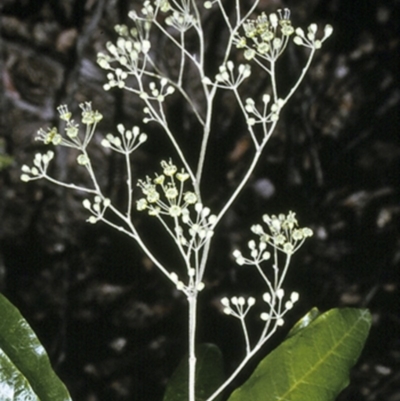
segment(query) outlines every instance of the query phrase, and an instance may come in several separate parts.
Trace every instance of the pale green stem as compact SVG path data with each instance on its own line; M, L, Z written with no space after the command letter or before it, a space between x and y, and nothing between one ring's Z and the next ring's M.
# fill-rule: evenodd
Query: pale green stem
M211 111L214 98L217 88L215 85L212 90L207 97L207 114L204 126L203 136L196 175L197 183L195 183L195 190L200 199L200 187L205 158L210 133L212 113ZM223 63L226 63L230 53L232 47L234 35L241 25L239 24L233 29L228 17L222 4L220 1L217 1L226 24L230 32L230 38L227 45L224 58ZM258 3L258 1L256 1L251 8L244 19L254 10ZM238 8L237 13L239 14Z
M245 339L246 347L246 355L250 353L251 351L249 338L244 316L241 316L240 318L241 324Z
M283 282L285 278L290 264L291 256L290 254L287 254L286 259L285 265L282 272L281 276L277 284L277 288L279 289L282 285Z
M195 401L195 386L196 364L195 342L196 336L196 329L197 307L197 291L194 287L188 295L189 317L189 340L188 338L189 346L189 361L188 359L189 367L189 379L188 381L189 401Z
M241 108L242 112L245 117L247 116L247 111L246 113L245 107L237 89L237 87L235 87L232 89L236 98L240 108ZM248 126L248 129L255 147L257 149L259 146L257 139L255 135L254 130L251 126Z
M205 158L206 154L207 146L210 134L211 127L212 109L212 105L216 92L216 87L213 88L207 97L207 105L206 107L207 113L204 126L202 142L197 166L196 179L193 183L195 188L195 191L198 196L200 201L201 201L200 191L200 187Z
M185 47L185 35L183 31L182 31L180 35L181 39L181 44L180 48L181 52L181 59L180 64L179 75L178 79L177 84L179 87L182 86L182 82L184 69L185 65L185 55L184 51Z
M305 66L303 69L301 74L295 85L292 88L284 100L284 103L286 103L294 93L297 89L301 83L310 66L311 63L314 56L314 54L316 50L315 48L311 48L311 51L309 57Z
M273 59L271 59L270 64L270 72L272 88L273 92L273 97L275 103L278 100L276 79L275 74L275 60Z
M251 164L242 180L233 193L230 198L222 209L219 213L217 217L216 224L220 221L223 216L230 207L239 194L242 190L245 185L253 172L262 153L262 148L258 148L260 149L257 149Z
M201 259L199 270L199 281L202 281L204 275L207 262L212 238L211 238L209 239L208 239L204 246L204 248Z
M162 78L167 79L168 83L181 93L192 109L196 117L200 124L204 125L204 122L192 100L191 99L184 89L175 82L168 77L163 75L161 71L157 67L153 61L149 57L149 62L156 72L156 73L149 71L143 71L143 75L161 80ZM139 96L141 92L139 90L126 86L123 88L138 95ZM136 77L135 71L133 71L133 75Z
M52 183L66 188L75 190L87 193L96 194L98 193L96 189L91 189L75 185L76 184L69 184L55 179L49 176L45 173L42 177L35 178L30 180L31 181L36 180L41 178L45 178L47 180Z
M166 31L162 25L156 20L154 20L154 23L161 32L176 45L177 48L184 52L187 57L193 61L193 62L198 68L200 71L200 67L199 64L193 55L190 53L184 48L182 48L181 44L171 35L170 35L168 31Z
M255 265L259 273L262 277L266 283L271 293L273 292L273 288L270 281L263 271L259 263L256 263Z
M162 118L159 117L159 122L167 134L169 138L180 158L185 167L186 170L189 174L194 185L196 184L196 178L186 159L184 154L181 149L173 134L170 130L163 110L161 106L160 109L160 113ZM150 103L148 102L147 102L149 107Z
M265 342L266 341L262 342L264 343L258 344L253 348L249 354L247 354L240 364L225 382L205 401L211 401L215 399L236 377L241 371L248 362L259 350Z
M127 187L128 193L128 197L127 216L130 220L131 215L132 203L133 194L132 183L132 177L130 161L130 156L128 152L126 152L125 155L125 159L127 171L127 183L128 189Z
M202 28L201 20L201 16L199 11L195 0L193 1L192 2L192 7L193 7L198 24L193 25L197 32L199 41L199 56L200 58L199 63L201 71L205 70L204 69L204 36Z

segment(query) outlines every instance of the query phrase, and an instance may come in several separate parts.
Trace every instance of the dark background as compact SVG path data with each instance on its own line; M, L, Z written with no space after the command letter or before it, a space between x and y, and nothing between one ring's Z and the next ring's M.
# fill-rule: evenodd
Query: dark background
M93 160L97 165L101 183L116 204L124 204L124 169L119 157L103 155L98 139L122 121L128 125L141 124L141 107L133 95L117 90L104 93L105 72L96 65L96 55L109 39L115 39L113 25L128 22L127 12L142 2L115 0L3 0L1 4L1 104L0 149L3 165L0 175L0 290L19 307L47 349L58 375L65 381L75 401L160 400L166 382L186 349L186 303L131 241L101 224L93 226L85 223L87 215L81 206L81 196L41 181L25 184L19 181L21 164L30 164L36 151L44 152L43 144L33 141L38 128L58 125L56 107L67 102L78 120L80 102L89 100L105 115L93 145ZM217 303L221 296L239 294L261 294L263 289L254 270L238 268L229 255L236 246L247 246L250 225L260 221L262 214L296 211L301 225L312 227L316 235L295 255L285 288L298 291L302 297L288 319L288 327L314 305L323 310L335 307L368 307L372 312L373 326L363 354L352 372L351 383L337 401L400 401L400 326L399 303L400 218L399 175L399 0L299 0L295 1L261 0L259 9L269 12L281 7L291 7L293 25L305 27L311 22L333 24L335 31L316 57L308 75L282 116L279 126L247 188L228 214L217 234L207 276L208 289L201 295L199 340L217 343L224 352L227 372L240 360L241 335L237 322L221 314ZM223 96L217 101L213 139L210 147L205 189L208 204L217 211L245 170L251 151L236 106ZM174 154L156 126L143 127L151 138L135 155L133 163L135 178L157 171L159 161ZM199 138L190 118L184 117L183 106L174 96L166 110L190 159L196 155ZM144 216L135 217L150 245L164 261L168 261L170 245L155 223ZM85 182L86 178L76 166L74 157L61 150L53 164L52 173L63 180ZM215 73L223 33L220 18L210 14L205 25L213 35L207 46L211 61L206 65L210 74ZM285 89L302 68L304 53L291 47L281 68L280 86ZM258 76L248 90L251 96L261 95ZM277 344L284 331L265 347L265 353ZM169 48L159 39L167 60ZM253 331L260 326L255 315Z

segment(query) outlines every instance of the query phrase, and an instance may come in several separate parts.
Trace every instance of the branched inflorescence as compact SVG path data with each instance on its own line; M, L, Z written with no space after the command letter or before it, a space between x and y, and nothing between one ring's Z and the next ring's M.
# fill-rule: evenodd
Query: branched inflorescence
M298 292L291 292L289 299L284 302L285 292L282 285L287 272L292 254L300 248L306 238L312 236L312 230L308 228L299 228L293 211L286 216L282 214L275 216L264 215L263 220L268 228L267 233L260 224L251 226L251 231L258 236L258 244L254 239L248 242L250 257L245 257L240 250L234 250L233 255L238 265L244 265L255 266L262 279L265 283L268 291L263 294L263 300L267 305L267 311L263 311L260 315L261 320L265 321L265 327L256 345L252 348L249 342L245 318L251 308L255 303L254 297L250 297L246 300L242 297L223 298L221 301L224 306L224 312L229 315L238 318L241 322L245 338L247 352L249 356L264 343L279 326L283 325L284 321L283 317L292 308L294 303L300 298ZM261 264L273 258L270 274L262 268ZM286 259L281 270L279 266L279 256L278 251L282 253Z
M320 35L316 24L311 24L306 32L293 26L287 9L270 14L261 13L257 18L252 17L260 1L256 0L244 14L239 0L235 0L234 13L230 16L223 0L206 1L203 5L206 10L217 9L226 25L227 33L225 51L217 62L217 74L207 77L205 70L207 52L206 33L203 29L205 16L195 0L145 0L139 12L131 11L129 15L135 25L131 28L121 24L114 26L118 37L115 43L107 42L105 51L98 54L97 61L100 67L108 72L104 90L123 89L137 96L142 103L142 124L158 123L175 149L174 164L171 159L161 161L162 173L136 180L131 164L132 153L149 138L138 126L128 128L121 124L117 125L116 133L107 133L100 143L106 150L115 152L125 159L127 205L122 210L116 207L100 186L91 162L89 146L102 115L93 109L90 102L82 103L81 123L75 123L67 106L59 106L58 111L64 125L61 133L57 128L40 129L36 138L47 146L71 148L78 151L77 164L87 172L93 186L87 187L59 180L49 175L49 166L56 153L52 149L35 155L32 167L23 165L21 179L26 182L44 178L51 182L88 195L83 201L83 207L89 212L88 223L103 222L131 237L159 269L187 298L189 305L189 401L195 401L196 358L195 354L196 312L198 293L206 286L204 277L210 249L218 224L235 201L255 170L264 149L276 126L281 112L305 76L315 53L332 33L332 27L327 25ZM233 380L247 362L284 321L284 317L299 297L296 292L286 295L283 285L292 256L313 232L308 228L299 228L295 213L262 216L267 229L258 223L250 229L259 238L248 242L249 256L244 256L240 250L234 250L233 255L238 265L254 266L267 288L261 299L262 310L258 315L265 325L256 343L251 345L245 320L257 302L255 297L232 296L221 299L223 312L240 320L245 339L246 356L237 369L218 390L206 400L211 401ZM207 152L212 136L212 125L216 94L220 91L229 91L236 102L251 138L254 152L246 172L223 206L212 213L202 196L203 173ZM197 160L189 163L172 129L165 106L174 95L182 97L202 134ZM148 247L135 226L132 213L147 212L149 216L158 220L177 248L180 259L173 267L164 265ZM304 66L288 93L282 93L277 82L277 63L292 39L296 45L306 48L309 54ZM176 69L168 69L158 56L159 48L154 44L161 33L176 52ZM259 99L248 97L243 89L250 76L264 73L270 80ZM187 46L189 33L191 48ZM239 58L245 62L236 63Z

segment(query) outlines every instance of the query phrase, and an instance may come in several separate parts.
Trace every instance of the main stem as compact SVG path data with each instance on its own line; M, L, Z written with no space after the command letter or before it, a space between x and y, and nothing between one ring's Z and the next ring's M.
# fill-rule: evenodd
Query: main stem
M188 381L189 401L195 401L195 384L196 362L195 343L196 329L197 307L197 290L193 288L193 292L188 295L189 311L189 340L188 338L189 345L189 379Z

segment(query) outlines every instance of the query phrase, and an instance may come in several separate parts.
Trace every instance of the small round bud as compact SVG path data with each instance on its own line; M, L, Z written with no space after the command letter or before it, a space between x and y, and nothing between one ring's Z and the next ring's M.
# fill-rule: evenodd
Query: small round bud
M78 164L82 165L86 165L89 164L89 159L86 154L82 154L78 156L77 159Z
M24 174L23 173L20 177L21 181L26 182L30 181L31 179L32 178L28 176L30 175Z

